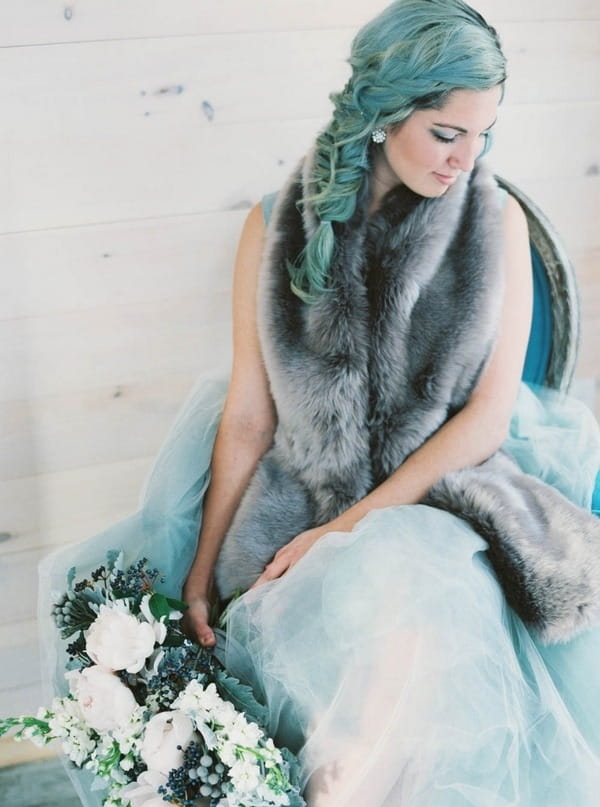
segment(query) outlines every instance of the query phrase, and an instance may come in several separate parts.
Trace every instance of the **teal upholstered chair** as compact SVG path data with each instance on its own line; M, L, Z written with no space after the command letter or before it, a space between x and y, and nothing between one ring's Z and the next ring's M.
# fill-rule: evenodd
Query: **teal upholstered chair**
M501 177L496 176L497 183L518 200L526 215L529 227L534 289L533 318L523 375L523 380L536 384L542 384L565 392L569 389L575 369L580 333L579 298L574 270L558 235L545 215L519 188ZM599 472L592 506L595 512L600 514L600 476Z

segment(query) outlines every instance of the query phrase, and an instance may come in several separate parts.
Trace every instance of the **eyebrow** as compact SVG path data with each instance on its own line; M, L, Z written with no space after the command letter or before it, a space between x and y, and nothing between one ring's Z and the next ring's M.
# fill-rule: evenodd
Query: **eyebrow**
M439 122L432 125L437 126L442 128L446 128L455 130L461 133L468 134L468 130L462 127L457 126ZM497 123L497 117L487 128L482 131L488 131Z

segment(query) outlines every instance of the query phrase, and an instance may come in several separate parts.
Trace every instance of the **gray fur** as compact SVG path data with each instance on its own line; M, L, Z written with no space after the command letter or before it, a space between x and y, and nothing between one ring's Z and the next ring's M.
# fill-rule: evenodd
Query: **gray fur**
M532 476L523 473L507 454L498 453L478 467L468 468L449 474L428 493L428 503L454 513L469 522L489 543L488 555L511 605L544 642L564 641L600 620L600 520L572 503L556 490Z
M391 190L370 222L367 215L369 188L365 181L354 216L344 225L335 224L337 246L330 273L330 291L312 305L305 305L290 292L287 262L295 259L314 223L313 214L296 206L309 172L301 167L278 196L269 226L259 286L259 326L263 355L278 416L274 444L259 463L224 542L216 568L217 585L222 596L248 588L279 548L304 529L333 519L379 484L466 402L488 358L494 342L502 296L500 199L493 177L481 163L470 175L461 177L442 197L420 201L405 217L397 214L405 189ZM428 503L456 513L474 525L490 544L489 556L513 608L547 640L566 639L599 617L600 570L597 559L600 536L599 522L546 485L522 473L508 458L498 454L482 465L448 475L429 492Z

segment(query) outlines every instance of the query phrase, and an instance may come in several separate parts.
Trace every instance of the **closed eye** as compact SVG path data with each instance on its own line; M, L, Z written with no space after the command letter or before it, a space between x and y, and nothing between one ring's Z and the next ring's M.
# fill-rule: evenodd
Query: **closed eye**
M458 135L451 136L447 136L440 133L435 130L430 130L434 138L441 142L446 143L454 143Z
M435 130L430 130L434 138L439 141L443 143L449 144L454 143L459 136L459 134L452 136L443 135L443 134ZM487 140L491 134L490 130L487 130L483 132L478 136Z

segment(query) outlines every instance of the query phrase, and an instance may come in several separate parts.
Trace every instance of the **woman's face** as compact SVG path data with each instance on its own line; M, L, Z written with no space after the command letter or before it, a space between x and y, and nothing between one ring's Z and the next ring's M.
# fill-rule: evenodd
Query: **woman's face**
M485 145L487 133L495 123L498 105L501 97L501 87L497 86L486 91L454 90L443 108L418 110L412 113L408 119L398 126L387 130L387 138L380 148L373 162L373 172L380 194L401 182L418 194L427 197L436 197L442 195L461 173L470 171Z

